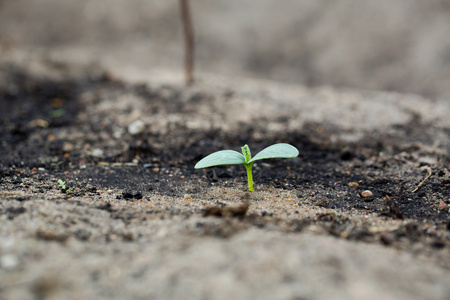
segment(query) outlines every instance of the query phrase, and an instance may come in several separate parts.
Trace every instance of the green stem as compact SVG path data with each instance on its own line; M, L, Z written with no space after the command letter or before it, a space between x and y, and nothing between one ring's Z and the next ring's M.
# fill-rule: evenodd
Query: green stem
M253 184L252 167L253 163L249 163L251 164L244 164L247 171L248 183L248 187L250 192L253 192Z

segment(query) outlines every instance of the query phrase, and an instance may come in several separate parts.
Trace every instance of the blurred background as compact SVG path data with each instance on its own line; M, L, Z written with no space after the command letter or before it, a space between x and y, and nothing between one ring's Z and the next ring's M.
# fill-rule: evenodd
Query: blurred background
M196 71L203 74L213 73L233 77L240 76L261 78L296 84L311 86L327 85L363 89L396 91L404 93L415 93L430 97L450 98L450 0L257 0L190 0L196 37ZM160 69L183 72L183 43L179 4L177 0L0 0L0 44L3 49L28 48L36 51L58 53L62 55L95 58L125 66L132 66L151 71Z

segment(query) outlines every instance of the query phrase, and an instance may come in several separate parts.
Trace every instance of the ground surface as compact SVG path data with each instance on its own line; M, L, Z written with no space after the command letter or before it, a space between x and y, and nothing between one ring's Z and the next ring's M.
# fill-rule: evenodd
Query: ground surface
M448 102L409 95L327 88L313 89L245 79L233 80L209 76L190 88L153 81L130 79L106 68L63 61L22 51L8 51L3 54L0 66L0 176L0 299L388 299L450 299L450 176L449 165L450 127ZM236 149L247 143L254 153L276 142L290 143L300 150L300 158L260 161L254 168L255 193L247 194L245 170L241 165L194 171L193 165L208 153L223 149ZM128 126L137 120L144 121L145 127L140 134L130 135ZM59 178L65 182L65 191L58 183ZM373 196L363 198L367 189Z
M450 91L449 0L350 1L301 0L277 2L269 1L191 0L196 34L197 84L186 89L182 84L182 40L177 1L117 0L80 0L0 1L0 299L409 299L450 299L450 154ZM254 168L255 193L247 194L245 169L240 165L195 171L194 163L215 150L235 149L249 143L253 154L276 142L287 142L299 148L300 158L260 161ZM132 135L129 126L140 119L144 125L142 132ZM247 79L251 77L283 81L294 85ZM64 190L57 181L65 181Z

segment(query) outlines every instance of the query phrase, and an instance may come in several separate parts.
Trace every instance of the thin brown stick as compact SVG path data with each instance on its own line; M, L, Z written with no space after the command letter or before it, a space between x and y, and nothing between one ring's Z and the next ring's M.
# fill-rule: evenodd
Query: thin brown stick
M194 82L194 33L191 18L188 0L180 0L181 14L184 32L184 42L185 54L185 76L186 84L189 85Z
M431 177L432 173L431 169L429 167L428 172L428 174L418 185L412 192L413 193L417 192L424 183Z

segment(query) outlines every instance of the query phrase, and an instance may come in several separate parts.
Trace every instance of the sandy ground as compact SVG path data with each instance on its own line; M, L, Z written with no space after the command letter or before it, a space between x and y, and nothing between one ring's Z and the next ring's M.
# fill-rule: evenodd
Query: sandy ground
M283 189L260 185L250 198L250 209L245 219L203 217L204 208L218 203L232 207L240 204L244 196L242 186L233 184L213 186L203 177L194 176L181 185L180 196L155 190L146 193L144 199L130 202L120 198L123 187L110 184L102 193L65 197L55 186L57 177L78 174L80 185L99 184L98 169L77 164L64 172L40 171L16 183L21 167L7 167L8 162L4 160L1 199L0 278L1 299L322 299L448 299L450 295L450 278L448 255L448 237L445 227L432 227L445 239L436 250L421 243L404 246L385 247L391 233L411 223L409 219L400 220L361 210L330 209L314 205L314 201L323 200L319 187ZM269 132L276 134L294 128L303 128L314 121L342 128L325 137L333 144L339 141L358 142L370 132L392 132L411 122L411 116L420 116L439 140L424 146L429 156L444 159L448 156L449 136L442 133L449 128L446 102L399 94L367 92L327 88L311 89L248 79L234 80L209 77L206 81L188 89L173 86L169 91L179 91L177 98L183 99L195 91L203 94L209 105L198 109L153 115L140 114L148 103L144 98L128 96L126 106L117 90L100 89L101 100L83 95L85 110L77 115L74 128L51 130L56 138L69 139L78 147L72 135L98 117L105 116L113 124L125 126L138 116L154 131L170 133L171 121L182 122L189 128L218 128L226 132L233 132L249 123L267 124ZM91 67L68 64L57 73L48 59L21 51L10 53L3 65L21 65L32 78L47 77L62 78L93 72ZM385 232L387 236L376 235L369 242L347 240L345 232L333 237L319 224L301 222L328 216L349 219L353 227L376 233ZM80 131L77 140L91 139L91 145L102 146L102 132ZM139 83L146 82L143 78L136 82L126 78L124 87ZM435 159L430 166L449 172ZM169 178L164 185L172 189L176 181ZM411 183L416 185L423 177L419 174ZM225 103L223 96L230 93L229 102ZM126 133L117 143L128 140ZM408 170L405 164L397 173ZM140 182L137 186L144 187L148 183ZM419 160L412 164L419 169ZM161 83L149 83L156 88ZM127 182L128 174L120 180ZM93 142L92 133L99 142Z
M439 210L439 200L448 205L450 127L447 79L449 59L446 38L448 1L396 1L366 1L362 4L349 1L288 1L281 8L272 1L262 1L255 7L252 1L192 1L197 20L199 73L196 85L187 88L182 85L180 35L176 3L136 0L132 6L117 0L107 7L100 1L17 1L0 1L0 83L2 111L11 97L30 97L31 109L26 105L10 114L2 113L2 150L0 192L0 299L428 299L450 299L450 244L448 208ZM247 138L255 144L305 132L308 141L330 150L345 149L346 142L357 157L343 162L327 157L315 159L311 153L296 161L285 163L280 184L265 177L276 164L261 165L255 172L255 191L248 199L250 206L245 218L203 216L206 207L237 207L245 199L245 178L233 168L222 170L228 176L212 182L210 173L191 170L194 162L207 152L202 144L241 146L218 140L224 135L233 142ZM434 215L409 215L403 219L380 213L384 187L376 190L374 204L363 202L348 185L349 178L382 178L411 192L425 177L428 169L434 170L421 195L414 198L431 204ZM39 129L26 127L46 100L40 88L53 81L72 91L73 84L82 87L65 102L79 104L68 122ZM337 184L307 183L297 169L322 178L339 171L347 177ZM130 143L153 139L155 152L128 159ZM139 118L147 125L143 139L128 134L128 125ZM126 200L120 195L128 188L145 191L143 199ZM76 191L68 196L57 188L57 179L66 178ZM64 169L49 167L69 152L71 165ZM197 148L202 150L173 161L173 152ZM322 204L328 202L358 201L352 208ZM377 144L384 143L385 158L378 158ZM152 171L136 171L150 161ZM21 139L23 123L28 135ZM195 133L205 131L197 143ZM318 170L304 165L319 164ZM395 92L372 91L367 89L391 90ZM284 84L266 79L284 80Z

